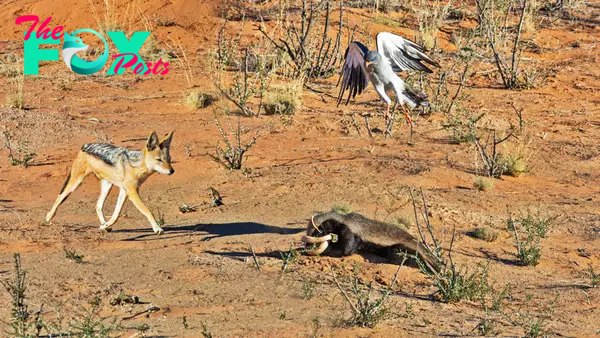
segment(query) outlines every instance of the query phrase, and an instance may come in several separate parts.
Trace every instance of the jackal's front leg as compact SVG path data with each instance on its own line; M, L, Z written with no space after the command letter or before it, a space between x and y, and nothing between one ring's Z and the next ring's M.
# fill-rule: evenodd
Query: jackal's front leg
M118 219L123 206L125 201L127 197L127 193L126 189L122 188L121 188L115 208L111 217L108 222L105 223L100 226L100 230L109 232L111 230L110 227L114 224L115 224Z
M137 187L127 187L127 196L137 208L148 220L151 223L153 231L157 234L163 234L164 230L159 226L150 210L144 205L139 195Z
M105 200L110 191L112 187L112 183L109 182L109 181L103 180L101 182L101 189L99 198L96 205L96 211L102 227L106 224L106 221L103 214L103 208Z

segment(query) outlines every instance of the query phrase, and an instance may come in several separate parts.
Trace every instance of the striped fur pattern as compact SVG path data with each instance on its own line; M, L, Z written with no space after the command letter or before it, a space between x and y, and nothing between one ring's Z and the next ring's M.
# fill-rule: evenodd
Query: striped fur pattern
M87 144L83 144L82 151L95 157L107 164L113 166L117 163L119 159L124 159L131 163L134 167L140 165L143 155L142 151L137 151L115 146L110 144L100 143L91 143Z

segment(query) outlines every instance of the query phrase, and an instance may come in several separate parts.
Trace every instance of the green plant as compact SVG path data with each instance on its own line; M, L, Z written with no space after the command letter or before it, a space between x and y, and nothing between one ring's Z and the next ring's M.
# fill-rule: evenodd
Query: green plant
M534 153L535 147L535 137L529 133L521 133L517 139L512 142L506 143L503 149L505 165L504 174L510 175L514 177L518 177L522 174L531 171L530 160ZM524 124L521 116L519 119L519 131L523 130L522 124ZM513 127L514 130L517 127Z
M485 115L485 113L474 115L468 110L464 109L460 109L455 113L450 113L446 115L446 120L441 127L447 130L451 130L453 139L458 143L471 142L478 137L478 125Z
M512 306L509 308L507 303L507 308L502 310L497 310L501 317L507 321L512 325L521 327L524 333L523 337L530 338L545 337L549 336L550 332L546 327L546 323L551 317L554 312L556 303L558 299L558 294L555 298L550 306L544 306L539 309L534 309L532 305L533 295L526 295L524 303L518 306Z
M319 334L320 329L322 328L322 324L320 322L318 317L316 317L312 319L312 329L308 336L310 338L318 338L322 335Z
M474 184L473 184L475 189L479 191L486 191L492 189L494 185L493 181L491 181L491 180L479 177L480 178L475 179Z
M431 273L426 273L432 278L433 283L437 290L436 293L440 300L448 303L452 303L460 301L464 299L473 301L479 299L481 295L487 292L489 287L487 275L489 263L484 266L480 264L473 272L469 272L467 268L461 269L454 267L447 268L439 274ZM424 266L421 266L422 271L427 271Z
M121 330L121 326L117 322L116 318L104 317L100 317L100 300L96 299L95 301L90 302L91 308L78 318L74 318L69 325L69 334L76 337L109 337L112 332ZM112 320L107 323L105 322L108 318Z
M5 146L9 152L8 156L12 166L22 166L27 168L32 160L37 156L36 154L28 151L28 141L18 141L16 151L13 147L12 142L12 134L7 131L3 132L5 139Z
M461 268L455 264L452 257L454 240L456 232L453 231L446 257L443 256L440 242L435 235L429 217L429 212L423 191L421 190L423 209L419 212L413 191L411 189L410 194L413 206L415 221L424 251L426 250L440 262L440 269L434 269L421 260L417 258L417 262L421 271L431 279L436 290L435 294L440 300L450 303L457 302L464 299L469 300L474 300L478 299L489 290L489 285L487 277L489 262L485 266L480 264L473 272L469 272L468 268ZM428 243L423 227L426 229L432 243ZM424 223L424 227L419 220L419 213L420 213Z
M498 314L502 314L504 310L506 300L513 300L512 293L512 285L507 282L501 290L497 289L492 285L489 284L486 292L481 293L478 299L482 306L484 311L484 316L473 331L477 331L479 335L483 336L492 335L497 336L498 332L493 331L499 321Z
M400 270L404 264L406 257L399 266L391 283L378 299L373 300L371 296L374 290L371 282L365 285L361 283L358 277L358 267L355 267L353 276L350 280L349 285L342 285L337 279L334 271L332 269L332 276L337 286L345 300L350 306L352 315L345 323L349 326L356 326L373 328L382 320L388 317L388 313L384 305L392 289L395 285ZM351 300L349 294L353 296L354 300Z
M600 273L596 273L594 268L591 264L588 264L588 269L586 272L587 277L590 279L590 284L592 287L596 287L600 286Z
M75 251L76 250L68 250L65 248L63 248L65 255L66 258L73 261L77 263L82 263L83 261L84 255L77 254Z
M293 242L290 246L290 247L288 252L281 252L280 250L280 254L282 259L282 263L281 272L283 273L287 272L287 269L290 263L295 263L297 262L300 255L297 250L296 251L293 247Z
M492 242L496 240L498 236L498 232L495 230L489 227L483 226L485 227L477 227L468 232L467 235L477 239L484 240L488 242Z
M507 229L512 230L519 226L524 229L528 234L531 233L541 238L546 238L548 233L551 229L558 216L545 216L540 213L533 214L529 209L526 214L521 216L517 218L513 218L509 211L509 217L507 221Z
M493 334L493 331L496 325L497 324L495 319L489 317L487 311L484 317L483 317L476 327L475 330L477 330L478 335L482 336L486 336L490 334Z
M316 285L316 283L313 279L309 279L309 280L304 281L302 285L302 299L307 300L312 298L314 294L314 290Z
M331 212L337 213L338 214L342 214L342 215L351 213L352 211L351 207L347 205L340 205L336 204L331 207Z
M164 213L161 212L159 208L157 211L157 216L156 221L159 226L162 227L166 224L165 216Z
M373 23L390 27L401 27L402 25L401 23L385 15L378 15L373 17Z
M535 222L531 223L528 218L523 219L519 222L514 220L511 215L509 215L508 228L513 231L515 243L517 251L516 255L521 263L522 264L528 266L537 266L541 257L541 238L543 238L547 232L547 229L543 222L542 224ZM520 233L526 237L521 240Z
M242 146L241 139L242 127L239 117L236 130L231 123L228 113L226 116L227 122L230 128L230 134L234 136L234 142L230 141L227 135L224 131L216 115L214 120L222 137L225 144L225 148L222 148L217 144L214 155L209 155L214 161L222 165L227 169L232 170L238 170L242 168L245 154L255 143L259 136L258 132L245 146Z
M204 338L212 338L212 334L208 331L208 328L206 324L204 323L202 323L202 332L201 332Z
M27 292L26 280L27 272L22 269L20 254L16 253L13 255L14 261L15 275L13 279L0 281L11 298L11 319L9 325L12 331L11 334L14 337L38 337L44 325L41 316L43 304L36 313L32 313L29 309L26 299L26 290Z

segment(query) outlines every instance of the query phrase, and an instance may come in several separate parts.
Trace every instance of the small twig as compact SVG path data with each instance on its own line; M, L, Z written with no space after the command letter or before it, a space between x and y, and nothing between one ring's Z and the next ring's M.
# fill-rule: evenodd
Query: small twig
M250 249L253 257L253 260L258 271L261 271L261 268L254 250L252 246Z
M355 118L355 114L351 114L351 118L353 123L353 125L358 134L359 138L360 137L362 136L360 130L360 129Z
M373 137L370 126L369 121L369 116L367 115L364 116L365 122L365 123L369 137L372 138L373 138Z
M350 305L355 313L359 313L359 311L356 307L351 301L346 292L342 287L338 281L336 277L333 268L331 271L333 279L336 284L338 288L341 292L345 299Z
M135 318L141 315L145 314L148 316L153 312L160 311L160 308L155 306L150 306L149 308L143 311L138 312L133 315L126 317L122 318L122 320L130 320Z
M392 132L393 126L395 119L395 108L392 112L390 117L386 124L385 136L386 138L392 136Z
M425 218L428 231L429 232L435 247L436 252L441 252L441 248L436 239L433 233L431 224L428 216L429 212L424 194L424 193L421 187L420 191L422 196L422 202L423 200Z

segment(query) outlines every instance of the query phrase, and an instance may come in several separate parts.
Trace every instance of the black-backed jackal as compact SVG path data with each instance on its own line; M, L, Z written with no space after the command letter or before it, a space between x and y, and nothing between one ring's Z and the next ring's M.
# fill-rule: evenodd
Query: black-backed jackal
M155 172L169 175L173 174L174 170L171 165L170 148L173 132L160 141L156 133L152 132L143 151L136 151L101 143L85 144L73 163L71 171L56 201L46 217L46 222L50 222L60 205L71 193L77 189L87 175L92 173L101 180L101 191L96 207L96 211L101 224L100 230L109 232L111 226L116 222L127 197L151 223L153 231L157 234L163 234L163 229L159 226L150 210L144 205L138 193L138 189L145 180ZM120 191L114 211L110 219L106 222L103 212L103 207L105 200L113 185L119 186Z

